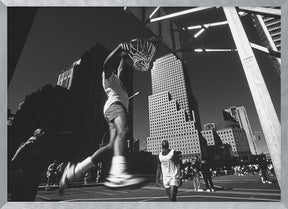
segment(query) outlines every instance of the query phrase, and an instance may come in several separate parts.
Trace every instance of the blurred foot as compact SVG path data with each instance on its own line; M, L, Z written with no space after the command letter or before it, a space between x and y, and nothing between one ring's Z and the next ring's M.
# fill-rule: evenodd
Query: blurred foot
M73 175L74 177L74 172L76 165L69 162L68 162L67 166L66 166L62 176L59 183L59 194L62 195L63 195L68 184L69 183L68 176L69 174L70 180Z
M104 181L104 185L110 188L119 188L130 187L134 187L139 186L145 182L145 178L140 177L136 177L136 176L130 174L114 175L110 174L105 183Z

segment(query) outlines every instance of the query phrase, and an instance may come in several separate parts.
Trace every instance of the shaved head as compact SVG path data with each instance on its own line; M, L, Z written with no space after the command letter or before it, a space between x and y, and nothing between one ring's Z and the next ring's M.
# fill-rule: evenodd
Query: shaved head
M161 142L162 148L164 148L168 149L169 148L169 144L168 140L164 140Z

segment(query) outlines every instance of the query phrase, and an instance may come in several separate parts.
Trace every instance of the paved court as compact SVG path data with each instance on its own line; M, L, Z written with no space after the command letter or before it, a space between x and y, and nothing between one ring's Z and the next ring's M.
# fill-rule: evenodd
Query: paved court
M264 201L275 202L280 201L281 196L279 187L274 177L272 184L262 184L259 176L238 176L230 175L226 176L214 177L213 180L216 187L216 192L195 192L193 189L192 182L188 181L184 182L182 187L179 188L177 200L179 202L193 202L198 201L202 202L213 201L228 202L226 201L242 202L255 201L260 202ZM87 202L91 201L112 202L165 202L169 200L163 187L157 187L152 182L143 187L138 189L111 190L100 184L92 184L81 187L73 188L68 188L63 196L58 196L58 189L51 191L39 191L37 196L36 201L62 201L79 202L83 201ZM202 189L204 187L203 180L201 182Z

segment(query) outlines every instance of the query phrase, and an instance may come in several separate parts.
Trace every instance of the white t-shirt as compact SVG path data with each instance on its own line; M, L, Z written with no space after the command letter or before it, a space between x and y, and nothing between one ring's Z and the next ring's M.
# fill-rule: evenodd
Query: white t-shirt
M108 98L104 106L104 108L103 112L105 113L106 111L112 103L117 102L117 101L124 105L128 112L128 103L129 105L128 95L124 86L120 79L119 80L118 76L114 74L116 73L112 73L110 77L107 79L105 78L105 74L103 71L102 76L102 82L104 90L105 91Z
M161 166L163 177L168 177L179 178L180 176L180 171L179 167L172 159L174 154L174 150L171 150L168 154L164 156L161 151L159 154L159 159L161 163Z

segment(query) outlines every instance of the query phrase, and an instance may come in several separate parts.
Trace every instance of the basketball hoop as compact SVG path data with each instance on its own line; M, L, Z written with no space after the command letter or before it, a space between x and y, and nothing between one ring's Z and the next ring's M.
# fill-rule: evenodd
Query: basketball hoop
M127 44L128 46L128 54L131 59L132 59L133 63L133 67L137 70L141 71L142 72L147 71L149 68L150 63L155 53L156 49L155 45L156 41L154 38L148 40L144 40L137 38L132 40Z

